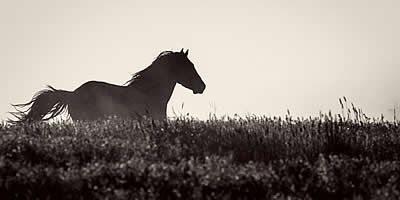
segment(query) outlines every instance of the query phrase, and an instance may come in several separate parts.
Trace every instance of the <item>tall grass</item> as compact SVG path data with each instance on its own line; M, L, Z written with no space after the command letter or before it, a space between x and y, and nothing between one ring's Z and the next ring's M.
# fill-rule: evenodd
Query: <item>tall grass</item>
M315 118L301 119L293 119L289 113L285 118L248 116L244 118L236 117L214 118L204 121L188 117L179 117L173 120L160 121L148 120L137 121L112 118L90 122L67 123L69 122L19 124L15 125L5 124L0 125L0 195L6 199L58 198L65 199L121 199L132 198L157 199L161 198L178 199L222 199L255 197L272 199L287 198L315 199L324 198L382 198L387 197L400 198L399 181L400 129L398 123L369 118L353 106L349 108L345 99L340 101L343 109L341 115L326 114Z

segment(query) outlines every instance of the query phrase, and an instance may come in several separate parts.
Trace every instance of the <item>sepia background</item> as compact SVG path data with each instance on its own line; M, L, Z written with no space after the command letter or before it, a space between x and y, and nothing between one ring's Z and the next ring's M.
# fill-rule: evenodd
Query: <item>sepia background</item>
M273 116L284 115L288 108L293 116L317 116L319 111L341 113L338 98L344 96L370 116L377 117L383 114L388 119L393 119L392 109L400 107L400 78L400 1L394 0L297 0L249 0L245 1L227 0L177 1L125 0L106 1L94 0L71 0L67 1L45 0L30 1L26 0L10 1L0 0L0 86L1 90L0 105L0 121L8 118L7 112L12 110L11 103L23 103L29 101L34 93L42 89L48 84L60 89L73 90L88 80L98 80L120 85L126 82L132 74L148 66L161 51L168 50L178 51L182 48L190 49L189 57L207 85L204 95L195 95L178 84L168 106L168 116L187 113L200 118L207 118L209 113L214 113L218 116L238 114L243 116L249 114Z

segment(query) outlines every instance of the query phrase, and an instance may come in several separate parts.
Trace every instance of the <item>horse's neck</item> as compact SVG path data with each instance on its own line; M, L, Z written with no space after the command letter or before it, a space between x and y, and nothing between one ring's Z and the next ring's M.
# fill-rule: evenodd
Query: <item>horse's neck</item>
M133 89L142 91L143 94L148 95L150 99L152 99L157 102L164 103L162 104L167 104L171 96L176 84L176 81L172 79L164 72L154 67L154 68L145 69L148 70L143 73L143 77L138 79L138 80L133 82L130 86Z

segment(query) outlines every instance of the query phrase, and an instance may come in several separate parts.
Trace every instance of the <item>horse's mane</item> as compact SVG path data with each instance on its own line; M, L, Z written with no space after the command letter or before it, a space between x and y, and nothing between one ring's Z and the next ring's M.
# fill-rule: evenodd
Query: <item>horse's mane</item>
M152 66L159 64L160 61L165 57L169 55L171 55L176 52L170 51L163 51L155 58L151 65L144 69L138 72L133 74L131 79L127 81L124 85L130 85L134 82L135 82L142 80L145 76L146 78L146 73L148 73Z

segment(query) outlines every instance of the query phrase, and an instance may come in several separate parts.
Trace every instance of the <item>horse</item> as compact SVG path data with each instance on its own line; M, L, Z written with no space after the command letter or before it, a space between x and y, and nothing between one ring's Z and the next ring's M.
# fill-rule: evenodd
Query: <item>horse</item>
M13 105L17 112L9 112L18 119L14 122L25 122L44 121L52 119L62 113L66 111L73 121L80 120L86 121L99 119L110 116L115 116L123 118L132 118L137 119L144 116L154 119L167 119L166 111L168 102L177 83L193 91L194 94L202 94L206 86L196 70L193 63L189 60L188 55L189 50L182 49L180 52L166 51L161 52L153 62L146 68L134 74L131 79L122 85L116 85L98 81L90 81L85 83L73 91L60 90L48 85L46 89L40 91L33 96L32 100L27 103ZM25 107L29 107L24 111L20 110Z

